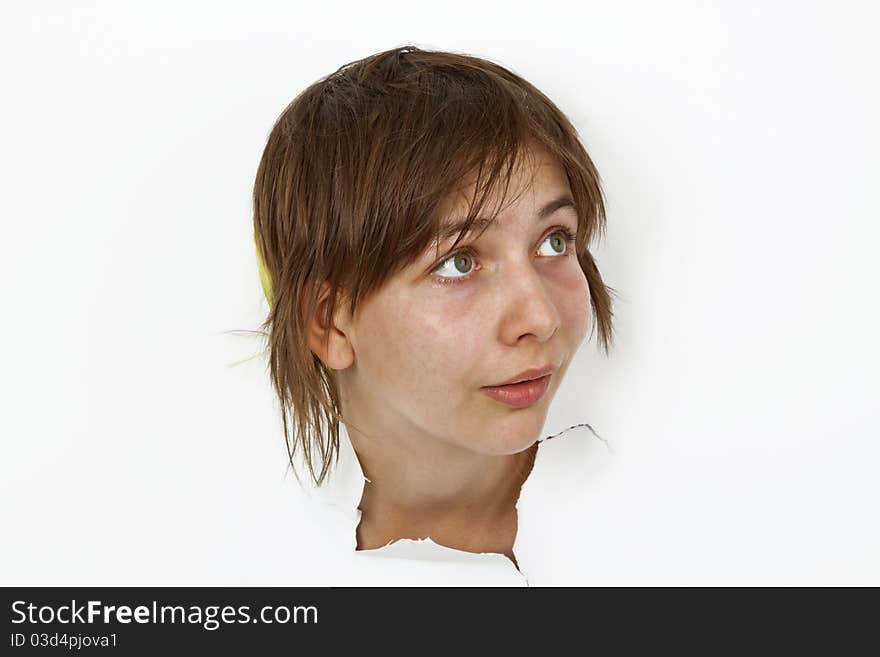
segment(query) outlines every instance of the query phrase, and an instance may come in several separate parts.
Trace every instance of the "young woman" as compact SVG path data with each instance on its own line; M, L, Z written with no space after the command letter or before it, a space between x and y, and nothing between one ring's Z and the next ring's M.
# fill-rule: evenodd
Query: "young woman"
M271 309L265 322L271 378L279 400L291 465L296 454L318 487L330 481L336 459L349 440L364 479L355 538L357 550L374 550L397 540L429 537L433 543L464 552L501 554L516 564L517 499L533 468L548 408L592 322L606 354L612 341L612 300L587 246L604 230L605 214L599 175L569 121L545 95L519 76L494 63L469 56L405 46L352 62L307 88L284 110L271 132L258 169L254 191L254 228L262 283Z

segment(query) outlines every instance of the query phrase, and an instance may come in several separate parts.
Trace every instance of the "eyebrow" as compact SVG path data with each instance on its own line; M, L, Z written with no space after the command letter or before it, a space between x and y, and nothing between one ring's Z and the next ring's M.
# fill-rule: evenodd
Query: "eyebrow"
M576 208L573 199L568 195L564 195L550 201L541 208L536 216L537 222L541 222L561 208L569 207ZM464 227L466 223L465 219L459 219L442 226L440 231L439 238L441 242L446 240L458 234ZM492 219L481 217L476 217L469 232L478 231L498 223L497 219Z

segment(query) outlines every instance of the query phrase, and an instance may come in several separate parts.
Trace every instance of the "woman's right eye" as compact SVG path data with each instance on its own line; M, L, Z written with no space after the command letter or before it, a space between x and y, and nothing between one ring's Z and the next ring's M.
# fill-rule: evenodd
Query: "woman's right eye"
M440 278L449 279L459 279L467 277L473 270L474 263L472 255L466 252L459 252L452 255L440 264L434 271L434 273L444 274Z

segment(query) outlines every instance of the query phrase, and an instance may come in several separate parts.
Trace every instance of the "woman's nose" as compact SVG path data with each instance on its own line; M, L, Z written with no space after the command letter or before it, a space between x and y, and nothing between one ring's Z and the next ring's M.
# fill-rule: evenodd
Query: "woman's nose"
M560 326L560 316L552 290L548 283L529 263L515 268L508 266L506 276L499 276L498 286L503 297L502 336L505 342L512 344L525 335L532 335L542 342L549 340Z

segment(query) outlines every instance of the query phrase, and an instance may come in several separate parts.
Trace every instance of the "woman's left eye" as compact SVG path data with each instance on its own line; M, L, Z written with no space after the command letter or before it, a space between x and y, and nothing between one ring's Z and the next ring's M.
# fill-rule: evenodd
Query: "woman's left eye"
M474 260L469 248L455 253L439 264L432 272L436 274L444 272L452 276L439 275L437 279L440 284L455 284L470 277L471 273L475 271ZM549 251L541 254L552 256L566 256L575 242L575 235L568 229L564 227L559 227L545 237L541 245L550 243Z

